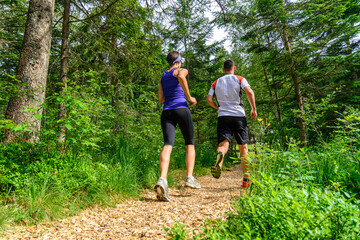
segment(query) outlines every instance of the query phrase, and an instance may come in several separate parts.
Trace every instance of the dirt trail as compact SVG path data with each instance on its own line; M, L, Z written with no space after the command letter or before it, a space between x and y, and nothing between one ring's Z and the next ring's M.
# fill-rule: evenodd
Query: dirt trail
M149 190L144 192L142 200L131 200L118 204L113 208L108 207L104 208L97 207L88 209L75 216L65 219L29 227L17 227L6 232L6 237L0 239L166 239L163 226L170 227L177 221L187 225L187 230L198 232L202 222L207 218L223 218L225 213L230 209L232 200L238 198L240 194L241 167L237 165L230 171L223 172L220 179L215 179L210 175L199 177L198 180L202 187L201 189L192 189L181 187L180 189L170 188L170 192L171 202L160 202L156 201L155 193Z

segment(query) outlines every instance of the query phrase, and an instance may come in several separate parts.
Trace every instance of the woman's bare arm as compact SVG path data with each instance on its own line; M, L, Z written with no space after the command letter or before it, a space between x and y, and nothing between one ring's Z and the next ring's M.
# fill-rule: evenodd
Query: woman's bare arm
M165 102L165 99L161 83L159 84L158 97L158 101L161 103Z
M191 97L187 82L186 77L188 73L188 71L187 69L183 69L179 68L174 71L174 76L177 77L182 88L188 101L192 103L191 107L192 106L196 105L197 103L196 99L193 97Z

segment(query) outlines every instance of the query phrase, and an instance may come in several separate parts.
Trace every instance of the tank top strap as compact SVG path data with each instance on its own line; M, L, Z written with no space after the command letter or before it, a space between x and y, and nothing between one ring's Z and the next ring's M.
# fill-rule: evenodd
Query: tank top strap
M176 67L171 70L172 71L166 72L168 73L172 73L179 67Z

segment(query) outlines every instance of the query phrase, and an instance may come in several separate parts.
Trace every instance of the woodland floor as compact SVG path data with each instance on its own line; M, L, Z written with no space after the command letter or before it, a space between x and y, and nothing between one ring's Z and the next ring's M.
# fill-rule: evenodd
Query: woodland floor
M231 209L232 200L239 198L240 194L241 173L241 169L240 165L236 165L229 171L223 172L220 179L216 179L209 175L203 176L198 178L198 182L202 185L202 189L191 189L183 187L184 183L183 179L177 186L170 188L170 194L171 202L160 202L156 200L155 193L149 190L143 191L141 200L128 200L118 204L114 208L110 207L95 207L87 209L72 217L48 223L39 224L34 226L17 226L8 230L2 235L1 239L166 239L166 232L163 227L172 227L176 221L187 225L186 229L197 233L206 218L215 219L225 219L225 213Z

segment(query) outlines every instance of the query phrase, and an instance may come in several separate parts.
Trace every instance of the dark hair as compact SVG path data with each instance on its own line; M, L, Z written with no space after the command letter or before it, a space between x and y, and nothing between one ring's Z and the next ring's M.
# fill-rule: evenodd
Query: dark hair
M166 59L169 65L171 66L175 63L173 63L177 58L179 56L179 52L177 51L172 51L170 52L169 52Z
M234 67L234 61L230 59L226 60L225 59L223 67L225 71L231 71Z

